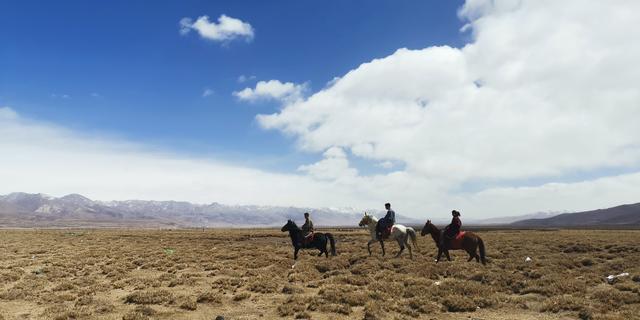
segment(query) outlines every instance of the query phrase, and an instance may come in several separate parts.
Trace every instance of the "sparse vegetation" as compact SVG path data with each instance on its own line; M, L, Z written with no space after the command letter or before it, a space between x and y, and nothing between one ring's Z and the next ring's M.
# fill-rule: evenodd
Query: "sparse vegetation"
M272 230L142 231L106 230L22 231L2 230L0 237L0 320L30 317L49 319L165 319L209 318L222 314L225 318L352 319L447 319L470 318L493 319L536 319L542 311L547 319L630 319L640 313L640 250L636 249L640 239L639 231L523 231L513 230L481 232L491 263L486 266L467 262L462 252L452 252L454 261L434 264L435 247L429 238L419 238L420 251L414 259L381 257L375 248L372 258L366 252L367 234L362 230L330 230L337 236L340 255L328 259L303 251L295 266L287 236ZM604 280L607 274L630 273L611 285ZM526 256L533 258L530 262L523 261Z

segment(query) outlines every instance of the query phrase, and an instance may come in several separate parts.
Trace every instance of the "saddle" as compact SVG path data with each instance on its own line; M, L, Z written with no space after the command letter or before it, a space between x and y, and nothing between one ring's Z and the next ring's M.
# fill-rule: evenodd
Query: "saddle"
M313 242L314 238L315 238L315 234L316 233L312 232L310 234L304 237L302 242L303 246L305 246L312 242Z
M381 233L381 237L382 239L386 239L389 238L393 226L389 226L385 228L384 228Z
M456 234L457 235L450 236L446 232L444 236L449 248L452 249L461 249L462 247L462 242L464 238L466 231L461 231Z

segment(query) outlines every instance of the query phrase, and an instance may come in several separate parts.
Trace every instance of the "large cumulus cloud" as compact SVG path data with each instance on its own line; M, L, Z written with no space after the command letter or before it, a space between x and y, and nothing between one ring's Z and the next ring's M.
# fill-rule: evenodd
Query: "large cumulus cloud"
M285 104L277 113L257 116L263 128L278 130L295 138L301 149L312 152L322 152L338 147L348 150L352 156L379 162L390 161L404 163L404 169L390 174L408 176L402 183L423 186L422 201L473 203L477 210L486 211L483 206L493 200L482 198L498 187L502 194L529 192L528 202L522 203L522 210L531 209L540 197L550 200L544 205L572 209L586 203L590 205L608 205L623 200L618 197L601 197L599 204L587 198L581 203L572 203L556 193L557 198L541 196L537 187L528 185L534 179L542 190L555 183L593 183L609 176L611 171L633 173L640 166L640 126L636 125L640 114L640 69L635 67L640 53L640 33L635 26L634 12L640 12L640 3L625 1L597 2L571 1L501 1L473 0L466 3L459 11L466 32L470 32L473 40L462 48L430 47L419 50L399 49L392 55L362 64L306 99ZM505 196L503 209L496 202L490 209L505 213L513 208ZM465 185L482 184L485 189L464 193ZM385 179L384 174L373 177L356 176L352 179Z

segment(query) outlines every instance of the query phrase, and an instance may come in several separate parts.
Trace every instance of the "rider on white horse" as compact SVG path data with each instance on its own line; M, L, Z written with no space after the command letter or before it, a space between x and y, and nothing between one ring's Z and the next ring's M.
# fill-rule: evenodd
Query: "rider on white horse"
M371 239L366 245L370 256L372 254L370 245L376 242L380 242L383 255L385 255L385 250L383 241L397 241L400 247L400 251L397 253L396 257L401 254L405 247L409 249L410 256L412 257L412 247L408 244L410 239L414 246L417 250L416 233L413 228L404 226L399 224L393 224L391 230L389 237L383 239L377 235L378 219L369 215L366 212L358 225L362 227L366 226L370 233ZM390 217L395 218L392 210Z
M381 219L378 222L376 228L377 236L380 240L383 236L383 231L392 226L395 224L395 213L391 208L391 204L386 202L385 207L387 211L386 216Z

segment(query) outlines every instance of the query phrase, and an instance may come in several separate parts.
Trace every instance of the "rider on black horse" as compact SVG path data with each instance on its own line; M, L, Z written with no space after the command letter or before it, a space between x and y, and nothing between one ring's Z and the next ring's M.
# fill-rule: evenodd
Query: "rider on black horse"
M305 245L310 242L313 238L314 229L313 224L310 218L310 216L308 212L304 212L305 222L301 228L301 229L303 233L303 244Z
M459 218L461 214L456 210L452 210L452 215L453 217L451 223L445 228L441 237L440 238L440 246L443 247L445 246L445 240L449 240L453 239L457 236L460 231L462 223L461 222L460 218Z
M395 224L395 213L391 208L391 207L390 203L386 203L385 208L387 211L386 215L381 219L378 222L376 226L376 232L378 239L382 239L383 237L383 232L386 232L387 229Z

